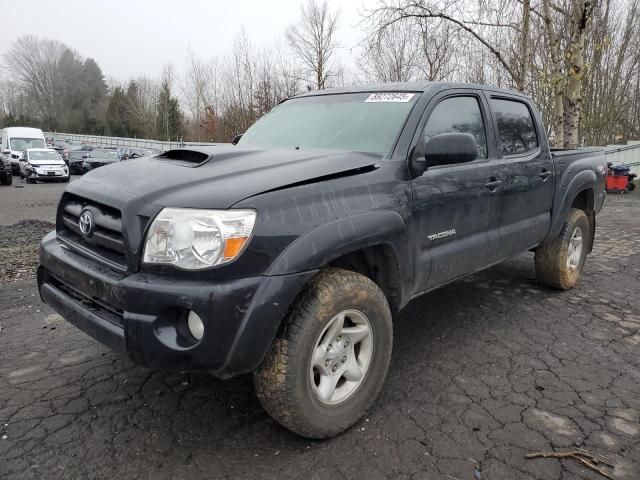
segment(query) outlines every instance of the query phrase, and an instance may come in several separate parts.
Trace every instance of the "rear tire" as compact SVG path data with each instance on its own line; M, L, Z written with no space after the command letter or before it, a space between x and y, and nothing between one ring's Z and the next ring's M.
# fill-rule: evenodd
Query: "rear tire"
M585 211L577 209L570 209L561 233L556 239L537 248L535 254L535 265L538 281L550 287L562 290L571 289L580 279L589 247L589 224Z
M392 322L390 310L384 294L376 284L365 276L345 270L329 269L322 272L308 285L294 305L271 349L254 375L254 381L258 398L271 417L283 426L301 436L314 439L329 438L342 432L358 421L377 397L382 387L389 365L392 346Z

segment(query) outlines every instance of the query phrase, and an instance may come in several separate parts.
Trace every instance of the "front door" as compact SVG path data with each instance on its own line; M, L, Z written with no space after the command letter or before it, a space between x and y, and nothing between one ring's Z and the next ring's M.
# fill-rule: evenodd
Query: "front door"
M501 180L497 173L499 162L492 142L487 142L487 128L488 108L485 98L476 90L456 90L435 98L427 109L425 122L421 131L426 140L441 133L459 132L473 134L477 142L479 154L476 160L461 164L441 165L429 168L421 175L413 179L413 212L417 254L415 263L416 293L434 288L492 263L497 256L498 234L496 218L502 189Z

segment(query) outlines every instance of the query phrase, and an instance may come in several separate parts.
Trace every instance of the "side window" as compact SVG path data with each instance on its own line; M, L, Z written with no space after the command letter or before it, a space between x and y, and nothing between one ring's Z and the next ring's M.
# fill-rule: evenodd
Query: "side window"
M517 154L522 154L533 150L538 147L538 141L532 116L530 111L526 104L515 100L491 99L491 106L497 121L497 127L502 147L502 154L505 156Z
M487 143L484 123L478 101L476 97L468 96L460 96L448 98L440 102L431 113L423 132L424 137L427 141L433 136L444 133L469 133L474 136L478 144L478 159L487 159Z

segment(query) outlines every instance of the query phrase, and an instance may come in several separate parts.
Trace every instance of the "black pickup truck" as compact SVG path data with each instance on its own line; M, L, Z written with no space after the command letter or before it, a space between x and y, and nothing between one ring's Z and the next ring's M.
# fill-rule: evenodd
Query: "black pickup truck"
M10 159L8 156L6 158L0 151L0 185L12 185L12 169Z
M594 238L596 216L604 202L606 162L602 150L551 151L538 113L528 98L513 92L478 85L434 83L399 83L307 93L284 101L245 132L237 144L175 150L134 162L119 162L90 173L69 185L59 204L56 229L42 240L38 281L41 298L75 326L138 363L153 368L208 371L222 379L253 371L258 398L269 414L288 429L310 438L328 438L355 424L379 393L391 360L392 316L413 298L526 251L535 250L535 268L541 284L568 290L578 281Z

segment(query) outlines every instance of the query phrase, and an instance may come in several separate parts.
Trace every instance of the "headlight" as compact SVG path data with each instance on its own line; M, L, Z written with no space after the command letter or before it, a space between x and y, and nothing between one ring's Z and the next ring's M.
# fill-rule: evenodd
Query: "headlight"
M251 210L205 210L178 208L164 208L153 221L146 237L143 261L150 264L169 264L186 270L198 270L226 264L237 258L245 248L252 233L256 218L256 212Z

